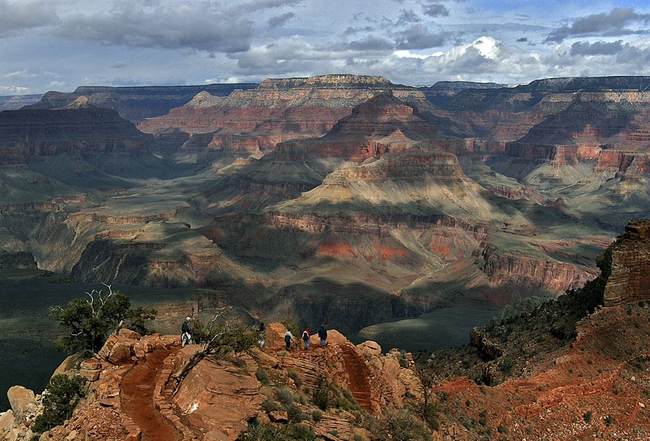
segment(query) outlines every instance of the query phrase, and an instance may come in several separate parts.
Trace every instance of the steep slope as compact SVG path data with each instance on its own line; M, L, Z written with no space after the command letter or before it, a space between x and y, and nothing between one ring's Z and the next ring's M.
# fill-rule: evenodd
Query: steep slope
M129 122L121 118L117 112L76 103L68 108L53 110L28 109L0 112L0 163L22 163L34 158L67 154L88 154L109 153L135 155L145 153L147 145L152 141L151 136L141 133Z
M523 313L513 315L472 332L472 346L461 349L434 352L429 366L442 381L434 390L446 399L440 402L440 411L449 425L445 433L457 426L464 434L463 439L472 439L495 430L510 439L532 438L541 440L610 439L626 438L636 440L646 439L650 433L647 405L647 389L650 382L648 363L650 352L646 337L650 315L647 290L631 289L626 298L621 298L612 287L644 287L644 273L638 269L648 264L647 248L649 243L650 220L633 222L608 250L601 261L602 274L583 288ZM627 257L633 254L639 258L631 260ZM480 425L472 424L478 418Z

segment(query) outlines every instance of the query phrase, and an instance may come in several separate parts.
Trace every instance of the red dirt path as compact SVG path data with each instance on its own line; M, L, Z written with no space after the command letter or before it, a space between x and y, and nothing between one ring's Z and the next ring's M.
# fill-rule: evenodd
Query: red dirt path
M370 385L368 380L370 376L369 371L365 363L351 347L343 344L342 349L343 360L350 383L349 387L352 394L359 405L366 410L372 411Z
M141 441L179 441L180 437L175 428L163 417L155 406L153 398L157 375L165 359L173 352L171 351L159 350L148 355L145 361L139 363L129 370L122 381L121 388L121 402L122 408L126 413L142 431Z

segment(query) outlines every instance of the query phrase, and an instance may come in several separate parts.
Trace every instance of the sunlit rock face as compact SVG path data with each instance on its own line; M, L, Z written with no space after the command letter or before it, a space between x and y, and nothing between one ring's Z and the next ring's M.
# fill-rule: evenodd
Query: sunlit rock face
M612 306L637 301L650 300L650 220L644 220L630 223L626 228L625 232L607 251L600 265L603 271L603 275L606 279L606 283L603 296L605 306Z

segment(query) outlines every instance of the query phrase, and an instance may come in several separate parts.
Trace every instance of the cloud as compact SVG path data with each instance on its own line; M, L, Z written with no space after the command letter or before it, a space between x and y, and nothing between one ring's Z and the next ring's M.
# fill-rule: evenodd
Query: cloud
M210 2L204 1L180 4L169 1L134 0L128 3L124 2L115 3L109 11L73 15L62 19L54 32L58 36L76 40L90 40L106 44L136 47L178 49L182 48L225 53L244 51L249 48L252 35L253 23L249 20L226 14ZM280 0L267 0L248 3L252 7L269 7Z
M243 2L238 5L230 7L225 11L225 15L238 15L248 13L261 11L267 9L274 9L291 6L296 6L302 3L304 0L253 0L251 1Z
M437 3L431 4L424 4L423 7L424 14L431 17L443 17L449 16L450 11L445 5Z
M267 23L270 28L275 28L280 27L287 23L290 20L296 16L293 12L289 12L276 16L274 16L268 19Z
M592 43L581 41L573 43L570 50L570 56L582 56L605 55L614 55L622 51L624 47L622 40L619 40L614 42L608 42L600 41Z
M401 9L398 17L394 24L397 26L401 26L420 22L421 18L412 10Z
M561 42L567 38L578 36L595 35L607 35L611 36L628 34L635 32L625 27L634 23L646 23L650 22L650 14L640 14L631 8L615 8L606 13L594 14L578 18L570 25L566 25L556 29L547 36L546 42Z
M351 27L347 27L343 33L343 36L349 36L365 32L371 32L375 29L371 26L354 27L350 26Z
M395 34L396 40L396 45L398 49L425 49L435 47L439 47L445 44L450 34L445 32L436 33L432 33L425 27L420 24L417 24Z
M378 37L370 36L359 40L351 41L343 46L347 49L358 51L371 51L392 50L395 45L390 41L384 38Z
M15 35L27 30L47 26L56 23L59 18L57 14L53 3L45 1L26 1L10 2L7 0L0 0L0 37L5 37Z

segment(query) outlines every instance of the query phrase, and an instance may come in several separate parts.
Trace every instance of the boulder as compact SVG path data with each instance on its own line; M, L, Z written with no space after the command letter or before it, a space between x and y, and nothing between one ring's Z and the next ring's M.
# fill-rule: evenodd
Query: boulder
M33 391L22 386L13 386L8 390L7 395L9 401L15 417L17 421L23 421L28 412L36 406L36 397Z
M5 433L9 432L15 424L15 419L14 414L12 410L9 410L3 413L0 413L0 438Z
M117 336L123 337L134 340L138 340L142 337L141 336L140 334L127 328L121 328L118 332Z
M367 358L380 356L382 352L382 348L377 342L373 341L366 341L356 346Z
M112 348L108 357L108 361L114 364L122 364L126 362L130 361L131 357L133 354L133 342L130 340L123 340L116 342Z

